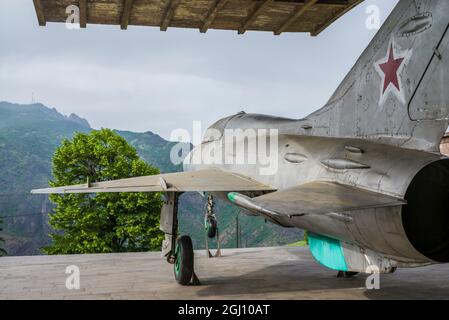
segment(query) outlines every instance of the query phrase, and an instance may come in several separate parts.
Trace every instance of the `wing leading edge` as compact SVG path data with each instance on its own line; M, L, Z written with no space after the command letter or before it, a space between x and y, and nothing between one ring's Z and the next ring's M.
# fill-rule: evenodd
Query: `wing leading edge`
M205 169L196 171L188 172L171 173L149 176L137 177L117 180L86 184L32 190L31 193L36 194L61 194L84 193L103 193L126 192L177 192L200 191L208 192L227 191L274 191L275 189L248 177L238 174L217 169Z

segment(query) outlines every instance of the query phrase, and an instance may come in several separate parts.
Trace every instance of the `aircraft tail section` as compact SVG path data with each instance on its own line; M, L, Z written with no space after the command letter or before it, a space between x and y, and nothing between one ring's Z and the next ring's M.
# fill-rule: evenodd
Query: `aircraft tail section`
M359 138L374 140L379 142L407 148L429 151L438 151L440 141L449 124L449 0L401 0L360 58L324 107L306 118L311 124L311 135Z

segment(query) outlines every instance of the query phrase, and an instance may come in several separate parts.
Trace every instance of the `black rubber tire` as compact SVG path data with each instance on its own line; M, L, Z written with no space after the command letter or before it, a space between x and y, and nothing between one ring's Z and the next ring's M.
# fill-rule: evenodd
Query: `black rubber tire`
M182 285L189 285L192 277L194 268L194 257L192 241L190 237L186 235L182 235L177 239L175 253L174 274L177 282Z
M207 235L209 238L213 238L216 236L217 230L217 220L212 217L208 217L206 223L206 229Z

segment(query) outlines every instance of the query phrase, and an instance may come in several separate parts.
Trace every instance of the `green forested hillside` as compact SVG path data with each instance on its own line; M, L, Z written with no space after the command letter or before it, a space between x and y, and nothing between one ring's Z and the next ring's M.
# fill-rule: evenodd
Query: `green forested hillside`
M74 132L87 132L92 130L87 121L73 114L67 117L41 104L21 105L0 101L0 216L4 217L4 222L2 236L5 240L5 247L9 255L18 255L41 254L40 248L49 244L47 218L52 209L52 205L45 196L30 195L29 191L33 188L46 186L51 178L51 158L56 148L63 138L70 138ZM220 202L217 206L219 221L224 246L231 247L236 246L235 218L238 213L241 230L240 246L262 246L286 244L301 239L302 232L298 230L280 228L271 224L266 224L263 219L245 216L234 207ZM157 167L163 172L172 172L182 170L181 166L172 165L169 157L173 142L168 142L153 132L138 133L123 131L116 131L137 149L140 156L146 161ZM204 199L197 193L187 193L181 196L180 213L180 230L192 236L196 248L204 247L203 223Z

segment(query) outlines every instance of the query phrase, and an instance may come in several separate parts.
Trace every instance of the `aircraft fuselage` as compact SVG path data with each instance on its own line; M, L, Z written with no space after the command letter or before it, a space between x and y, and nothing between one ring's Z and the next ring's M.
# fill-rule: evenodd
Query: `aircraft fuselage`
M261 211L259 214L280 225L287 227L297 227L334 238L382 253L406 264L418 264L438 261L445 262L445 254L428 251L430 244L421 238L428 233L444 233L446 226L435 226L433 230L428 230L428 220L434 221L445 220L442 213L431 203L444 201L438 194L417 197L416 192L425 192L426 188L437 188L439 171L442 179L448 178L449 160L440 154L411 150L360 139L353 139L309 136L302 134L294 134L291 130L303 130L299 124L305 121L274 118L269 122L270 117L258 115L240 114L248 125L243 127L245 134L233 134L233 128L242 128L242 120L233 123L233 117L223 119L218 122L224 124L210 137L206 137L206 141L192 151L185 161L184 170L198 170L213 167L247 176L280 190L284 190L313 181L331 181L407 200L408 205L379 208L369 208L343 213L351 218L350 222L327 216L308 215L300 216L268 216ZM407 215L408 219L404 220L403 211L410 205L420 207L425 206L419 200L426 201L429 210ZM285 202L285 212L291 214L299 213L301 208L295 208L295 199L278 199ZM260 158L270 158L271 163L261 163L258 157L254 157L254 154L266 153ZM278 135L267 138L269 129L278 131ZM277 148L270 150L273 146L270 139L277 139ZM431 245L436 246L437 242L448 237L442 235ZM425 180L422 175L437 175ZM226 199L226 193L218 193L220 197ZM260 170L264 166L275 170ZM202 159L201 163L195 163L195 159ZM199 158L198 152L204 156Z

